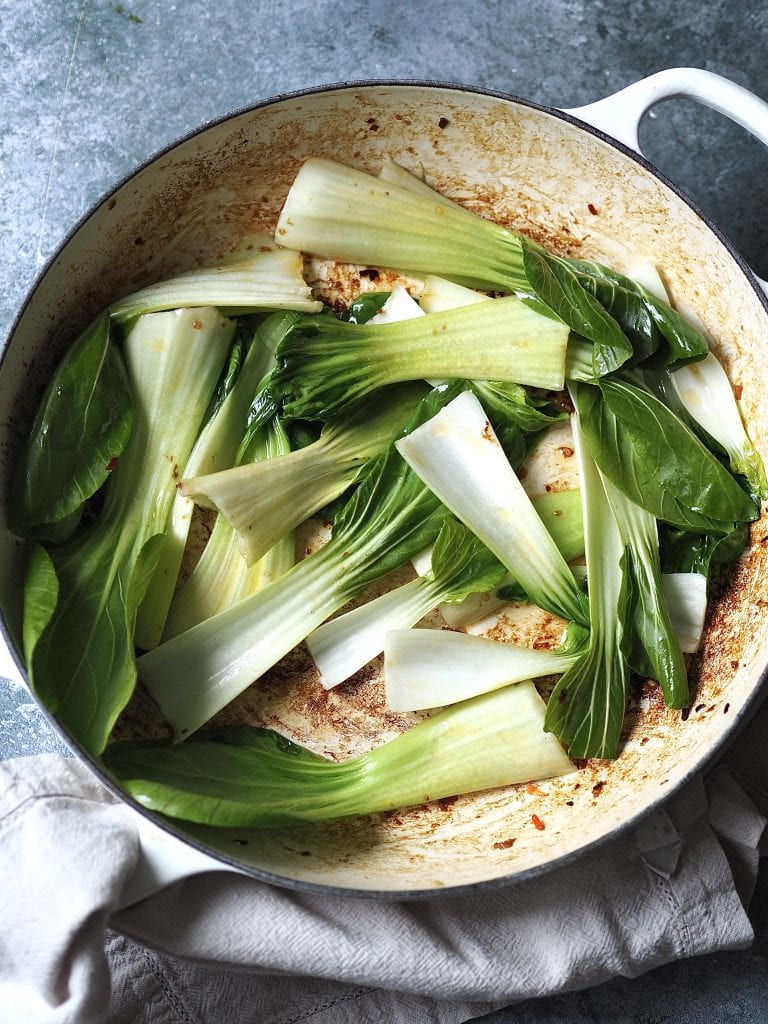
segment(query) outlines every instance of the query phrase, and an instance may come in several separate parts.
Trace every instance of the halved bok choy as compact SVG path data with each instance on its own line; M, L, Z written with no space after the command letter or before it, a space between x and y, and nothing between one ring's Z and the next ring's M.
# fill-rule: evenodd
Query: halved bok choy
M374 460L353 494L336 519L332 539L267 588L145 654L138 662L140 678L180 740L190 735L264 673L326 619L374 581L403 564L435 539L447 512L391 445L389 450ZM417 428L453 396L450 387L429 391L404 429L404 433Z
M272 417L276 408L288 419L331 419L339 417L345 409L383 386L405 381L460 378L507 381L554 390L563 388L569 327L539 301L511 297L386 324L348 324L323 314L305 317L281 344L277 353L278 368L269 390L271 403L264 402L264 417Z
M432 548L431 567L426 574L322 625L307 637L307 645L320 673L323 686L330 689L347 679L383 650L386 635L392 629L403 629L415 624L440 603L449 600L462 600L467 594L494 588L504 577L507 571L485 545L460 523L450 516L444 522Z
M422 426L396 442L397 449L412 468L457 518L476 534L516 578L534 603L564 618L586 625L589 620L587 602L550 534L542 522L504 453L483 407L472 392L466 390Z
M110 311L113 318L120 323L127 323L144 313L199 306L214 306L230 315L283 309L310 312L317 312L323 305L312 298L310 289L303 277L303 261L300 253L276 247L268 251L256 252L240 259L205 268L197 268L141 289L112 304Z
M115 721L132 696L136 679L134 628L137 609L161 557L176 489L176 467L188 458L228 353L234 325L212 307L151 314L139 318L124 343L124 356L135 413L131 437L108 482L103 508L97 519L66 544L48 551L38 546L28 566L24 600L24 650L33 688L40 699L90 754L102 753Z
M538 650L474 635L444 630L420 629L390 631L386 636L384 669L388 708L398 711L413 711L449 705L507 685L564 672L578 661L586 632L578 626L578 643L565 644L561 650Z
M543 731L544 703L531 682L522 682L458 704L420 722L387 743L347 761L336 761L320 756L274 732L240 726L201 736L174 747L166 741L115 744L105 753L105 765L131 795L145 807L168 816L209 825L251 827L318 821L407 807L445 797L562 775L574 768L556 739Z
M264 555L286 532L292 530L341 495L354 483L371 460L386 450L411 416L427 389L425 384L413 382L386 389L359 403L344 419L325 424L317 441L299 449L265 461L259 460L211 474L187 477L180 483L180 493L202 506L219 510L239 536L241 555L250 566Z

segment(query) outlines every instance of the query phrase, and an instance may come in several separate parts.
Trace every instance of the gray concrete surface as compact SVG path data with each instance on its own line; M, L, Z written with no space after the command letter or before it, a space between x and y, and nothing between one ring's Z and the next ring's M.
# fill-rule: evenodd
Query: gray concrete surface
M176 2L129 0L120 5L106 0L0 0L0 340L37 273L78 218L123 174L186 131L229 110L282 91L349 79L386 77L448 80L493 88L561 107L584 104L664 67L690 65L717 71L768 99L768 6L737 1L716 6L690 1L639 0L631 5L581 0L540 0L536 4L481 0L466 5L443 0L362 5L346 0ZM485 1019L497 1022L576 1024L601 1021L631 1024L767 1021L768 877L761 878L752 909L758 942L748 951L671 965L638 980L619 980L589 991L524 1004ZM702 206L763 276L768 276L767 231L763 215L768 197L768 154L756 141L715 114L684 100L662 105L643 125L640 139L648 156ZM61 747L24 691L0 679L0 759Z

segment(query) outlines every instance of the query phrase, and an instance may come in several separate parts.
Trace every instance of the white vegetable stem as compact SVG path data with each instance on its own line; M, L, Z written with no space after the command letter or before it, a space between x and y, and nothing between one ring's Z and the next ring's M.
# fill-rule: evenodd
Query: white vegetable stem
M690 416L721 445L728 455L732 470L747 477L753 488L764 500L767 495L764 469L759 455L754 448L745 431L731 384L723 368L713 353L709 353L703 360L683 366L671 373L671 378L680 401Z
M390 631L386 637L384 667L388 708L398 711L413 711L449 705L507 685L564 671L577 660L578 655L535 650L468 634L442 630L409 629Z
M306 644L320 673L321 682L325 689L330 689L347 679L383 651L385 638L391 630L406 630L421 620L440 600L441 584L425 577L420 577L323 624L306 638Z
M433 275L429 275L425 278L423 289L420 297L421 307L425 313L437 313L485 301L492 301L491 297L485 294Z
M656 298L670 305L671 303L669 295L657 268L651 261L646 260L631 269L627 276L649 292Z
M329 548L323 548L268 587L156 648L138 659L137 666L140 678L166 718L173 726L177 739L182 739L194 732L256 680L342 604L345 596L341 591L347 567L343 554Z
M698 650L703 632L707 607L707 580L704 575L697 573L671 573L661 575L661 586L671 624L683 653L693 653Z
M162 638L166 641L221 612L263 589L290 570L295 560L294 536L290 530L276 542L264 556L252 566L247 565L239 549L240 538L225 517L220 515L193 571L176 592L171 603ZM270 460L289 451L290 445L288 437L279 421L274 421L249 445L248 457L258 460Z
M528 287L523 265L522 243L513 232L478 216L436 194L425 186L394 184L333 161L316 158L305 161L290 190L277 224L276 239L279 244L338 260L446 276L468 285L509 290Z
M218 410L202 429L183 470L183 475L208 474L232 466L243 433L248 409L259 381L274 363L274 354L254 338L243 364L238 379ZM194 502L178 488L174 498L167 535L160 562L139 608L135 636L137 646L144 650L151 650L160 642L174 594L194 511Z
M450 207L455 206L454 202L434 189L421 179L388 156L386 156L379 172L379 178L383 181L396 185L408 191L439 204Z
M274 249L268 252L260 252L248 258L214 267L193 270L142 289L113 304L109 311L116 320L123 322L145 313L170 309L199 306L212 306L231 314L279 309L316 312L323 306L312 298L310 289L303 277L303 261L300 253L284 249Z
M187 365L197 351L208 354L218 350L223 354L209 374L216 373L207 394L209 398L235 328L234 322L223 319L217 310L209 306L150 315L139 319L127 339L125 349L128 357L132 352L143 353L141 360L135 359L138 369L145 374L145 386L154 387L157 415L156 434L167 423L188 422L191 430L196 430L205 410L201 408L195 419L192 409L183 405L181 364ZM163 527L166 537L157 565L137 612L134 639L139 649L152 649L159 642L176 582L193 510L192 503L181 497L174 487L168 518ZM161 452L160 460L175 483L182 468L175 459L185 460L181 437L166 437L161 442L151 436L140 456L146 465L151 452ZM158 371L156 356L167 351L170 359L175 352L177 367L164 377ZM174 402L179 406L176 421L171 416ZM194 339L194 343L180 344L178 337ZM191 459L199 446L199 441L192 450ZM165 382L166 390L158 391Z
M397 449L411 467L450 510L481 539L518 580L535 603L566 618L587 623L585 602L566 563L509 463L478 399L470 392L464 392L438 412L436 416L396 443Z
M425 312L421 307L410 295L406 288L401 284L396 284L381 310L367 321L370 324L396 323L424 316Z

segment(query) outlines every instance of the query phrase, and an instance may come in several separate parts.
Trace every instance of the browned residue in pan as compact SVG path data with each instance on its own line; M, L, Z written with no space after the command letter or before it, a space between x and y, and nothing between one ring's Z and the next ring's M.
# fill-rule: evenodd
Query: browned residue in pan
M308 156L333 157L375 171L388 153L457 201L565 254L601 259L624 271L646 257L660 265L681 312L698 312L732 378L748 425L762 452L768 451L766 317L734 261L691 211L648 172L610 147L549 115L490 97L416 88L375 87L286 101L214 128L169 154L122 188L60 258L60 280L28 314L21 343L12 347L3 366L3 389L13 413L2 432L3 487L15 452L40 390L68 339L109 301L148 281L227 255L246 235L272 227L294 174ZM613 830L648 805L706 755L755 692L768 646L768 530L764 522L754 528L750 553L714 590L703 648L689 663L694 695L688 719L665 708L657 684L639 680L631 694L621 757L615 764L592 760L573 773L529 793L525 785L327 825L215 835L192 829L206 841L266 870L309 880L377 888L441 888L541 865ZM216 721L270 726L330 757L341 758L372 748L424 717L386 711L378 660L331 693L323 691L304 647L298 648L218 716ZM389 291L397 276L368 267L333 268L312 262L311 285L337 305L346 304L361 290ZM560 638L563 622L545 615L533 629L513 606L488 626L488 635L552 647ZM141 688L119 725L118 736L158 735L167 731ZM546 482L554 490L567 486L573 463L567 436L561 436L557 477ZM526 466L526 485L537 488L542 480L534 467ZM569 413L568 396L556 400ZM407 281L414 295L420 283Z

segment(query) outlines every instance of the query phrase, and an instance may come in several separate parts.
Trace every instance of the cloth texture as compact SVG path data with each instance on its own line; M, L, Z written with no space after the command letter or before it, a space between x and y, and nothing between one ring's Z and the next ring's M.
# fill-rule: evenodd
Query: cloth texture
M619 975L630 978L675 959L748 946L754 936L746 909L753 890L768 812L768 752L760 737L768 726L768 709L761 710L729 754L704 777L694 779L636 827L562 868L521 884L468 896L404 902L297 893L224 871L207 872L178 881L127 907L123 895L140 859L136 817L75 760L49 755L16 759L0 765L0 869L6 884L0 908L0 1024L314 1024L457 1024L516 1001L590 986Z

